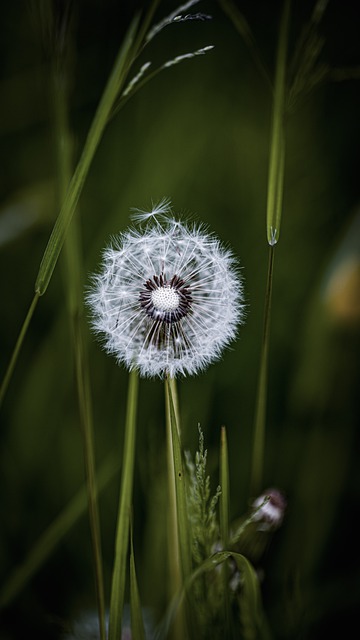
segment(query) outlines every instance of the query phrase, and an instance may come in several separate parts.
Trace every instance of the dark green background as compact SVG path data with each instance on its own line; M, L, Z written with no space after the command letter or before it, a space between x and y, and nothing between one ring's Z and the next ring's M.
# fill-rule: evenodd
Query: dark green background
M280 242L276 248L269 373L265 486L281 487L288 499L287 518L263 557L265 603L275 638L299 638L346 637L356 620L360 596L358 563L359 475L359 280L360 244L357 208L359 204L360 93L358 80L324 84L300 102L288 118L284 205ZM250 51L215 2L208 0L191 9L213 15L213 20L169 25L144 52L139 64L152 59L153 65L213 43L214 51L165 71L139 92L110 123L94 160L78 207L82 226L85 285L111 235L127 228L131 206L145 208L165 196L172 198L174 210L206 223L239 257L245 282L246 322L231 349L202 376L179 381L184 447L196 450L198 422L204 431L214 489L218 482L218 444L221 424L228 428L232 517L236 518L248 508L252 432L261 339L267 258L265 218L272 94L256 67ZM0 454L0 571L4 581L83 482L83 459L63 274L61 260L46 295L40 300L1 411ZM55 158L51 100L49 54L40 34L38 3L2 3L0 27L0 163L1 375L5 370L31 299L39 264L55 218ZM88 524L85 516L60 544L55 553L3 615L0 640L23 638L32 632L39 638L56 638L81 610L95 605ZM165 474L163 387L160 381L141 382L134 511L136 553L143 604L162 607L164 599L164 552L160 547L165 525L165 509L160 490ZM99 98L136 3L90 1L73 2L70 114L77 160ZM97 458L100 463L111 450L121 450L127 374L105 355L88 330ZM319 28L326 41L319 61L338 67L359 66L358 13L346 3L332 1ZM248 20L267 68L273 74L281 2L236 2ZM350 298L356 311L351 319L337 314L337 299L328 295L329 282L346 258L354 255L358 265ZM118 490L118 476L100 498L106 584L110 582ZM310 15L313 2L293 2L290 41L290 52ZM158 19L177 7L175 2L161 2ZM5 234L14 218L23 224L9 239Z

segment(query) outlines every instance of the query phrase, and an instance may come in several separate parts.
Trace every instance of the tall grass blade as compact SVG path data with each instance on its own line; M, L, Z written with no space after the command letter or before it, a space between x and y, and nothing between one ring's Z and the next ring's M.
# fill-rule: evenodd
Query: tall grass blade
M278 242L280 230L283 194L284 167L285 163L285 144L284 119L286 96L286 65L290 10L290 0L285 0L283 12L280 27L277 54L275 76L273 105L270 150L270 157L268 183L267 208L267 237L269 245L272 246Z
M125 428L125 433L120 493L118 517L115 545L115 556L113 570L110 607L109 618L109 640L118 640L121 636L126 580L127 557L129 537L130 514L132 498L135 446L138 387L138 375L134 371L130 373Z
M40 568L48 559L62 540L81 517L85 514L87 506L87 489L85 484L40 537L22 564L15 568L13 572L3 585L0 592L0 608L5 608L17 597ZM118 470L119 466L118 460L112 453L101 466L97 474L97 482L98 490L101 491L107 486Z

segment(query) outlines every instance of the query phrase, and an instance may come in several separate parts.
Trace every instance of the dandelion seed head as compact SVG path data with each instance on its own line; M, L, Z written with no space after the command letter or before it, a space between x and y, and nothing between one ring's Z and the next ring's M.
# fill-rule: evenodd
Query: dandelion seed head
M141 375L147 377L189 375L197 373L221 356L223 350L236 336L238 326L243 317L242 283L236 261L230 251L223 248L218 239L206 231L204 227L194 224L188 225L172 216L170 200L165 199L153 206L150 212L136 211L135 219L141 227L130 228L113 239L112 245L104 250L101 271L94 276L92 286L87 295L87 302L92 314L92 328L103 337L105 349L130 370L137 369Z

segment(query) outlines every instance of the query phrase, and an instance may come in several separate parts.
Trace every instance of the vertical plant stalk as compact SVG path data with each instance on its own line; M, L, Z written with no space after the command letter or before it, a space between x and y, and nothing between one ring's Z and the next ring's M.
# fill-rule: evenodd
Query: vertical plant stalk
M189 536L186 499L185 472L182 456L179 423L179 414L176 384L174 378L166 377L165 383L167 453L169 504L169 519L168 544L171 596L181 592L186 578L191 572L191 554ZM180 640L186 636L186 624L184 608L180 606L173 630L173 637Z
M229 474L228 451L226 430L225 426L221 426L220 453L220 484L221 490L219 507L220 513L220 538L222 542L223 549L227 550L229 541L229 523L230 503ZM222 573L224 600L224 612L226 637L232 637L231 632L231 617L229 591L229 574L227 561L222 564Z
M66 239L64 253L66 268L65 285L68 301L76 375L77 391L81 425L82 429L89 518L91 535L95 577L95 587L99 621L100 640L106 640L105 613L105 602L98 501L98 493L96 481L93 426L90 385L87 362L87 356L83 331L83 312L81 279L82 267L79 221L75 218ZM53 111L55 127L55 140L57 156L58 193L60 203L64 200L71 175L72 138L68 120L68 88L67 65L66 61L55 62L52 76L53 82Z
M19 354L26 334L31 320L38 302L39 298L39 293L35 293L16 342L12 355L3 380L1 385L0 392L0 406L1 406L18 359Z
M262 490L264 457L268 370L268 361L273 274L274 264L274 248L278 241L280 232L281 217L283 205L283 194L285 159L285 140L284 121L286 90L286 61L290 11L290 0L285 0L281 21L276 62L273 108L270 149L270 157L268 182L266 223L267 227L267 239L269 246L269 255L264 312L263 331L254 425L254 439L252 459L251 482L251 495L256 495Z
M138 389L138 378L137 373L133 371L129 377L129 382L124 443L120 493L117 527L115 545L115 554L113 570L109 620L109 640L120 640L122 629L122 620L125 594L127 559L129 539L130 514L132 499L134 467L136 432L136 424Z

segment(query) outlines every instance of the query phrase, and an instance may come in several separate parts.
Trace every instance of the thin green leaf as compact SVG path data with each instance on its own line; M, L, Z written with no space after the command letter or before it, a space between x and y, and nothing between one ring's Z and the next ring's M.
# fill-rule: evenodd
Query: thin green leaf
M128 395L124 447L118 518L115 546L115 557L113 570L109 620L109 640L118 640L121 636L123 610L124 604L127 564L126 559L128 548L130 513L132 497L134 466L136 424L138 389L138 379L137 372L130 372Z

